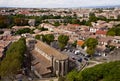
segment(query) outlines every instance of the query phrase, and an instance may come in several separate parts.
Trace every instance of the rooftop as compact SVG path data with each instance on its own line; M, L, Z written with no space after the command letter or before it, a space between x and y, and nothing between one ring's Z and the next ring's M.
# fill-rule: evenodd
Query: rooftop
M34 57L34 61L33 59L32 64L37 71L42 75L47 74L45 73L50 73L51 72L50 69L47 68L51 67L51 64L49 60L48 60L43 56L36 51L34 50L31 52L33 57Z
M101 34L106 35L107 31L98 30L97 32L96 30L96 34Z
M44 43L40 41L37 41L36 46L37 47L41 50L43 51L50 56L52 56L56 59L59 60L63 60L68 59L68 56L64 54L61 53L55 49Z
M77 46L78 45L82 46L84 43L84 41L82 40L78 40L77 42Z

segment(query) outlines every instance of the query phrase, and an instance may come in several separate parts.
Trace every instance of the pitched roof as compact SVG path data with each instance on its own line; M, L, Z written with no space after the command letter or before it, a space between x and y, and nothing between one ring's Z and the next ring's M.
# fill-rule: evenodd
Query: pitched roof
M48 60L43 56L36 51L34 50L31 51L31 52L34 58L35 58L32 62L32 64L37 71L42 75L52 72L51 71L50 69L47 69L52 66L49 60Z
M84 43L84 41L82 40L78 40L77 43L77 45L82 46Z
M106 35L107 31L99 30L95 32L97 33L95 34L101 34Z
M55 49L44 43L40 41L37 41L36 45L35 46L39 48L39 49L43 51L50 56L52 56L56 59L59 60L63 60L68 59L68 56L64 54L61 53Z

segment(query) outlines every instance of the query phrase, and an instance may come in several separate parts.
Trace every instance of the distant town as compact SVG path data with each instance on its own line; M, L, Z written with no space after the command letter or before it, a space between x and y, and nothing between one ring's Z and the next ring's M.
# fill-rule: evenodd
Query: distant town
M0 8L0 81L111 81L113 80L105 80L99 79L89 80L88 77L85 80L83 75L81 73L81 79L76 78L71 80L69 77L74 75L70 75L70 71L74 73L73 70L80 72L93 67L100 64L115 62L119 62L120 58L120 8L114 7L116 8ZM120 81L120 76L117 79L113 81ZM102 76L98 78L103 78Z

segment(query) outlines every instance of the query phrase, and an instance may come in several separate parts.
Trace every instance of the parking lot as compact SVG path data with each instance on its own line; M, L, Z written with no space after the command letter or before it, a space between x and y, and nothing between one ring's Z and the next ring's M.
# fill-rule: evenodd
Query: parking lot
M86 54L83 54L82 50L78 49L73 49L69 50L71 49L68 50L66 49L62 51L63 54L67 54L72 61L74 61L77 67L75 68L79 69L83 66L82 65L86 63L89 59Z

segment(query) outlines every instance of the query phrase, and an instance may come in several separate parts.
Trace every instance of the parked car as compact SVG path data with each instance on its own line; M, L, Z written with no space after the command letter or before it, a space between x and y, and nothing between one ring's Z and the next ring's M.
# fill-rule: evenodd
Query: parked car
M87 55L84 57L90 58L91 56L92 55Z
M82 62L82 58L81 58L77 60L80 62Z
M76 50L75 53L76 55L80 54L80 50Z
M84 60L88 61L88 58L85 57Z

